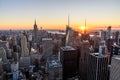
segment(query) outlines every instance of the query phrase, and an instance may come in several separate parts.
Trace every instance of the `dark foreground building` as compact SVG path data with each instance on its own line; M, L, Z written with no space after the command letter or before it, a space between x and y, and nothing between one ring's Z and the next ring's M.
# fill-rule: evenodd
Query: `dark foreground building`
M108 72L108 60L107 56L103 55L99 53L91 53L89 57L88 71L88 79L86 80L107 80Z
M60 59L62 60L60 60L62 64L63 68L63 80L67 80L67 78L73 77L77 75L78 71L77 73L78 69L78 66L79 62L78 64L79 58L78 60L79 56L77 52L77 50L70 46L65 46L67 47L61 47L60 50Z
M82 80L87 80L88 64L88 60L90 53L90 48L89 50L90 46L90 45L88 41L86 40L84 41L82 41L80 46L79 57L79 75Z

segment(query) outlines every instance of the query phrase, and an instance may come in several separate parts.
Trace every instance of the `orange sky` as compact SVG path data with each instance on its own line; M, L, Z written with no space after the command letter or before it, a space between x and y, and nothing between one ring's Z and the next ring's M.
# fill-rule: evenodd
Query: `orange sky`
M79 26L84 26L85 20L86 18L87 25L89 28L89 30L98 29L102 29L98 27L100 27L104 28L108 26L112 26L113 29L120 29L120 28L113 28L116 27L120 27L120 4L120 0L91 0L93 1L87 0L34 0L0 0L0 30L4 30L15 29L13 30L20 29L33 29L34 22L36 18L36 20L38 27L39 30L42 25L43 29L65 29L68 22L68 15L69 13L70 21L70 26L73 28L75 28Z

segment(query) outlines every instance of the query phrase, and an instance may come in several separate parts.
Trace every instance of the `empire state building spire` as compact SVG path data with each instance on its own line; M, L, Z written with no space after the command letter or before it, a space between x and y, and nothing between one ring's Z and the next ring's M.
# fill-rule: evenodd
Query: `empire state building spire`
M34 42L37 42L38 34L38 30L36 22L36 18L35 20L33 32L34 38Z
M35 20L35 25L36 23L36 18Z

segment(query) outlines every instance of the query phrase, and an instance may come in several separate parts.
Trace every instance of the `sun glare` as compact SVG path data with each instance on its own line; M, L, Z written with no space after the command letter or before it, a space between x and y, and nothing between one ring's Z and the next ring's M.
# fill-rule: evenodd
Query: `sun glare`
M86 28L85 26L79 26L78 29L79 32L84 33L84 32Z
M84 31L85 30L85 26L81 26L81 30Z

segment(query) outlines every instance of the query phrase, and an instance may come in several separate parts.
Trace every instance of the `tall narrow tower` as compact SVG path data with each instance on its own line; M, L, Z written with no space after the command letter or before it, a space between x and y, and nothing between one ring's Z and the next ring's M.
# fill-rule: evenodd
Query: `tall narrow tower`
M66 45L65 43L66 47L68 45L68 41L70 33L70 28L71 30L70 26L69 15L68 16L68 25L66 25Z
M85 28L84 33L86 36L86 18L85 21Z
M34 39L33 38L34 42L37 42L38 36L38 30L36 22L36 19L35 22L33 31L33 35Z

